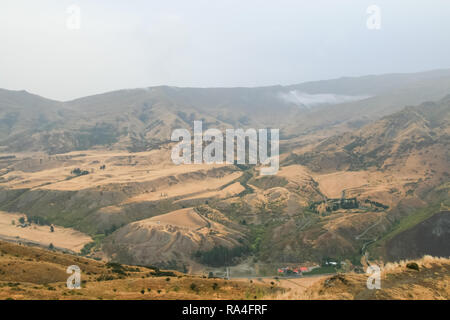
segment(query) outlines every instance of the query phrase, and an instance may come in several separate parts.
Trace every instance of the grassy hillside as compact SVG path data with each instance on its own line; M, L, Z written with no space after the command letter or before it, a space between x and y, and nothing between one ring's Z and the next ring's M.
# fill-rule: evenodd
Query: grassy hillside
M159 270L151 267L139 267L108 263L97 261L67 254L13 244L0 241L0 300L41 299L45 300L72 299L96 300L111 299L252 299L260 299L274 293L284 291L279 287L263 284L254 284L247 281L230 281L219 279L195 276L190 276L176 272ZM80 266L81 274L82 288L77 290L69 290L66 285L67 278L71 275L66 273L66 268L72 265Z
M450 297L450 289L449 285L450 277L450 259L444 258L434 258L430 256L426 256L421 259L410 261L403 261L387 264L382 267L381 276L381 290L369 290L366 284L368 275L351 273L332 276L316 283L301 294L297 295L290 293L283 294L280 298L303 299L313 299L326 300L330 299L361 300L448 300Z
M192 276L177 272L150 267L121 265L116 263L106 263L68 254L8 243L0 241L0 300L26 300L30 299L45 300L98 300L131 299L135 300L180 299L202 299L206 300L223 299L240 299L244 300L267 299L449 299L450 259L426 257L413 261L403 261L382 266L381 283L381 290L368 290L366 286L367 274L343 273L337 275L309 277L294 279L252 279L227 280L202 276ZM81 270L81 289L67 289L66 282L69 276L66 272L67 266L78 265Z

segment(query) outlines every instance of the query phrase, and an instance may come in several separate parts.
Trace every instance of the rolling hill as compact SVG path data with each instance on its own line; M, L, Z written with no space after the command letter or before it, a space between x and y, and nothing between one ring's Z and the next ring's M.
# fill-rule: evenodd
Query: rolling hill
M3 242L0 241L0 300L167 300L213 300L220 299L233 300L288 299L366 299L375 300L398 299L448 299L450 294L448 287L449 259L426 257L413 261L403 261L383 265L381 277L381 290L368 290L366 286L367 275L354 273L292 279L242 279L228 280L203 276L193 276L149 266L132 266L115 263L106 263L69 254ZM66 282L70 275L66 271L68 266L79 266L81 273L81 289L67 289ZM418 270L409 268L413 264L417 265Z
M419 230L433 234L440 222L432 217L449 209L449 153L450 71L443 70L412 74L397 74L340 79L295 85L254 88L193 88L157 87L116 91L66 102L51 101L25 92L0 91L0 140L3 152L0 156L0 209L6 214L21 214L46 226L51 224L76 230L91 240L81 251L87 256L129 264L149 264L196 272L217 266L214 260L229 264L246 264L254 268L282 263L319 262L324 259L349 260L355 266L364 255L391 260L401 257L417 257L431 252L417 247ZM204 120L204 127L278 127L281 131L281 168L276 176L259 176L257 168L251 165L203 164L175 166L170 159L171 147L168 141L173 128L191 128L193 120ZM25 240L32 238L33 225L20 230ZM445 256L447 248L443 244L432 254Z
M284 290L280 287L261 283L257 284L246 281L232 281L216 278L208 278L200 276L191 276L176 272L161 270L155 267L138 267L102 262L73 255L8 243L0 241L0 300L108 300L112 299L123 300L169 300L190 299L194 300L205 299L209 300L224 299L259 299ZM74 265L79 266L81 273L81 289L67 289L66 282L70 275L66 271L68 267Z

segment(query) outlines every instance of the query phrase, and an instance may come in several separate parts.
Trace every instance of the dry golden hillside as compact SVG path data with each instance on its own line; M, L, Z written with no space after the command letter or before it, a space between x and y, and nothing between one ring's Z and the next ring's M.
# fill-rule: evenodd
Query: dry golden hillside
M160 270L154 267L131 266L114 263L107 263L63 253L3 242L0 242L0 300L6 299L23 300L31 299L44 300L73 300L156 299L201 299L205 300L224 299L291 299L299 300L314 299L439 299L448 300L450 296L450 259L438 258L427 256L419 260L385 264L382 269L380 290L370 290L366 288L367 274L343 273L331 276L315 276L291 279L287 278L267 278L227 280L188 275L178 272ZM66 282L69 276L66 272L67 266L78 265L81 270L81 289L67 289ZM414 267L412 263L417 264L418 270Z
M288 292L283 297L294 299L357 299L370 300L374 299L379 300L446 300L450 299L450 259L446 258L436 258L429 256L425 256L424 258L413 261L401 261L397 263L388 263L381 270L381 289L368 289L366 284L368 278L368 274L357 274L353 273L345 274L340 274L326 278L314 284L308 289L298 296L289 296ZM418 270L413 267L417 266Z
M430 239L422 250L415 250L418 237L414 233L407 237L401 234L447 208L449 196L448 179L448 123L450 97L441 101L408 108L369 124L360 129L317 141L318 137L291 141L291 149L281 156L281 168L276 176L259 176L258 167L249 165L197 164L176 166L170 161L171 144L163 144L148 151L138 152L101 148L61 154L27 153L3 154L0 158L0 217L3 222L0 238L10 240L14 236L47 246L54 241L54 246L78 251L83 247L83 254L127 264L152 264L165 268L191 271L216 267L218 261L228 264L239 264L248 259L270 264L311 261L320 262L328 256L340 261L347 259L356 262L367 249L374 256L388 258L415 258L427 254L442 254L446 246L438 245L431 253L429 246L433 243L444 243L446 238ZM40 229L45 230L49 224L80 232L73 245L51 238L57 234L35 233ZM7 223L11 213L25 215L30 219L41 221L43 225L21 230ZM435 225L431 223L426 229L433 235ZM410 246L394 243L399 238Z
M0 241L0 300L9 299L20 300L24 299L53 300L82 299L86 300L123 299L175 299L260 299L274 293L284 291L281 287L261 283L257 284L246 281L235 281L197 276L190 276L176 272L167 271L139 266L129 266L110 263L106 263L67 254L3 242ZM66 285L67 278L71 275L66 273L66 268L74 264L81 268L82 289L69 290Z
M113 260L124 260L124 256L134 264L157 264L174 262L180 269L182 265L196 266L196 264L192 259L194 254L198 251L206 251L218 246L230 248L240 246L245 234L227 227L200 214L193 208L187 208L132 223L122 228L106 239L103 249Z

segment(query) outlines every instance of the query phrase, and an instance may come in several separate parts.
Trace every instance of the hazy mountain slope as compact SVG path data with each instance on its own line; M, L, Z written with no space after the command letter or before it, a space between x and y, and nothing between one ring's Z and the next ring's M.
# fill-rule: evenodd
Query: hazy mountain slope
M31 94L25 91L11 91L0 89L0 146L4 149L14 149L15 146L21 146L21 149L29 150L37 147L33 145L33 135L39 132L44 132L48 130L55 130L56 123L63 123L65 118L69 114L68 110L62 108L60 103ZM45 148L44 144L36 148L43 150Z
M168 141L174 128L191 128L194 120L203 120L205 127L227 127L280 128L282 138L302 136L327 136L357 127L400 109L408 104L418 104L428 100L440 99L450 92L450 70L441 70L412 74L398 74L358 77L305 83L292 86L279 86L248 88L179 88L166 86L115 91L65 102L56 102L23 92L0 90L0 143L6 151L44 151L56 153L87 149L96 146L134 150L148 150Z
M312 169L318 171L349 169L355 170L373 167L382 169L400 164L395 160L411 156L413 151L426 150L433 146L438 145L444 161L448 159L448 152L450 117L450 95L437 102L428 102L416 107L407 107L401 111L385 117L358 130L326 139L313 147L311 151L296 150L285 162L294 162L308 165Z
M334 136L318 143L300 148L284 159L282 171L295 165L306 166L312 171L311 175L324 195L324 200L312 202L310 208L316 212L316 221L305 228L301 218L275 227L268 231L261 247L265 248L264 257L299 259L309 257L331 256L337 258L357 256L369 246L372 255L387 257L386 249L387 241L395 235L411 228L438 212L441 203L448 203L449 196L448 191L450 153L449 140L450 96L436 102L430 102L414 107L408 107L402 110L352 132ZM355 199L359 205L346 210L339 209L341 199ZM405 249L405 256L414 251ZM373 203L374 207L366 206ZM390 259L396 258L391 254Z
M436 70L414 73L403 73L376 75L370 75L358 77L344 77L336 79L316 81L287 86L288 90L297 90L310 93L310 94L329 93L348 95L365 95L363 94L380 95L383 93L390 92L398 88L405 88L412 87L421 83L433 83L437 80L443 80L450 76L450 69L444 69L442 70ZM440 87L437 85L436 89Z
M292 137L301 135L301 139L297 139L297 145L303 145L305 139L310 139L311 136L325 137L334 135L340 132L352 131L380 118L401 110L406 106L411 105L417 105L429 101L434 101L442 99L450 93L450 77L443 74L435 78L425 79L418 79L414 81L408 81L398 86L393 86L390 91L383 91L372 95L370 92L378 92L376 86L372 88L373 91L367 91L368 98L361 100L345 102L335 105L320 105L310 109L292 122L283 128L284 136ZM295 140L287 144L295 147ZM351 92L350 88L345 89ZM360 82L364 85L364 80ZM353 78L354 81L359 78ZM389 83L388 79L384 79ZM297 130L301 128L304 130Z

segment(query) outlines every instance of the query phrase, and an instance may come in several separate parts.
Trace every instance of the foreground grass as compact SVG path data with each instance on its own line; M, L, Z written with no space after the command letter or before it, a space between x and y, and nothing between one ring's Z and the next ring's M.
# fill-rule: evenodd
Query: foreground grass
M371 290L367 288L368 274L347 273L324 277L319 281L315 282L305 290L297 291L293 290L288 292L275 295L274 299L304 299L335 300L339 299L352 300L444 300L450 299L450 259L446 258L435 258L430 256L426 256L421 259L413 261L403 261L381 265L381 288Z
M77 256L14 244L0 241L0 299L37 299L41 300L80 299L92 300L131 299L135 300L146 299L204 299L208 300L221 299L261 299L268 295L284 290L277 286L238 281L230 281L222 279L209 279L204 277L192 276L176 272L162 271L155 268L126 266L117 264L109 264ZM81 289L69 290L66 285L67 278L71 275L66 273L67 266L76 265L81 268Z

